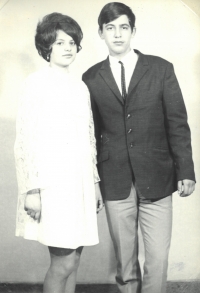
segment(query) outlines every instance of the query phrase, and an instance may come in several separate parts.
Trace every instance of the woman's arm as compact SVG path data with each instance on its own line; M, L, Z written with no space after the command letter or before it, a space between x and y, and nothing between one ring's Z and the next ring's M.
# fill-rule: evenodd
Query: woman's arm
M102 197L100 189L100 179L98 174L97 165L97 156L96 145L96 141L94 133L94 126L93 115L92 113L90 100L89 91L88 94L88 104L90 112L89 132L90 138L91 151L92 155L93 167L94 179L95 185L95 189L97 208L97 214L101 209L102 211L103 206L104 206Z
M40 187L39 182L39 178L37 166L37 149L38 145L37 136L37 118L38 120L37 111L37 100L34 96L34 92L29 82L25 82L19 103L18 112L16 123L16 139L14 149L17 176L19 191L20 195L26 193L30 190L35 189Z

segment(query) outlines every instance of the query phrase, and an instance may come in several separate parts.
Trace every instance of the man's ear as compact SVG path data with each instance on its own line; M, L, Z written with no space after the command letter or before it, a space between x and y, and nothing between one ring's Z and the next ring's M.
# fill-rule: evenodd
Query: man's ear
M103 32L99 27L98 32L101 39L105 39L104 38Z
M132 38L135 36L136 32L136 27L133 27L132 34Z

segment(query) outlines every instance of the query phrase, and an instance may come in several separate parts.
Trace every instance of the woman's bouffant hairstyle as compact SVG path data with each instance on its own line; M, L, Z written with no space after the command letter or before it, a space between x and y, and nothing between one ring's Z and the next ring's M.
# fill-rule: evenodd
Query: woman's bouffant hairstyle
M112 2L107 4L102 8L102 9L98 18L99 29L102 31L103 27L103 24L106 24L114 20L123 15L125 15L128 17L130 26L132 31L135 26L135 16L130 7L129 7L122 3L118 2Z
M35 45L38 51L39 55L41 55L45 60L49 62L49 58L48 57L50 54L52 50L51 45L56 41L57 33L58 29L63 31L70 36L71 36L76 44L77 48L77 52L79 52L80 51L82 47L80 45L83 35L81 28L75 20L68 16L60 13L51 13L51 14L44 16L42 20L38 23L36 31L35 40Z

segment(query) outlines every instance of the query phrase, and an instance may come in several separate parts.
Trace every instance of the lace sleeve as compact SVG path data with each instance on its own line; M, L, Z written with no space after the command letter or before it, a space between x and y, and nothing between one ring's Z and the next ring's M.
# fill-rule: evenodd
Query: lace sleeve
M92 156L93 166L94 182L96 183L100 181L96 164L97 164L97 156L96 145L96 141L94 131L94 125L93 116L91 108L90 95L88 90L87 89L88 93L88 104L90 112L90 119L89 128L90 140L91 150Z
M26 82L25 82L19 102L18 113L16 123L16 137L14 149L17 177L18 185L20 194L26 193L28 190L39 188L39 182L37 166L36 162L37 142L36 136L37 114L37 102L34 96L32 91L29 87Z

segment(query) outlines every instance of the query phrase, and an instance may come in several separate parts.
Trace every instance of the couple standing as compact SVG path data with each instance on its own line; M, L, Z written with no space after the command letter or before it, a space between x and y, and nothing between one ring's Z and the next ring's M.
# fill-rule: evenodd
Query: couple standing
M185 106L172 64L161 58L143 54L137 50L131 50L130 44L135 32L135 16L129 7L120 2L111 2L104 6L98 18L99 34L108 47L109 55L107 59L95 65L82 75L87 87L68 72L69 65L74 61L76 54L81 48L82 31L78 24L70 17L57 13L48 14L38 25L35 40L39 54L50 63L49 67L31 75L26 80L21 100L17 122L17 136L15 148L19 190L17 235L36 240L48 246L51 259L51 264L44 282L44 292L73 293L75 289L76 277L82 246L98 244L96 213L103 208L101 193L104 199L108 223L115 250L117 261L117 269L116 282L121 293L164 293L166 289L167 271L172 224L172 193L177 190L181 196L188 196L194 191L195 179L192 157L190 133ZM145 249L145 257L143 281L141 281L141 272L138 260L138 223L140 223ZM98 173L96 167L96 145L98 157Z

